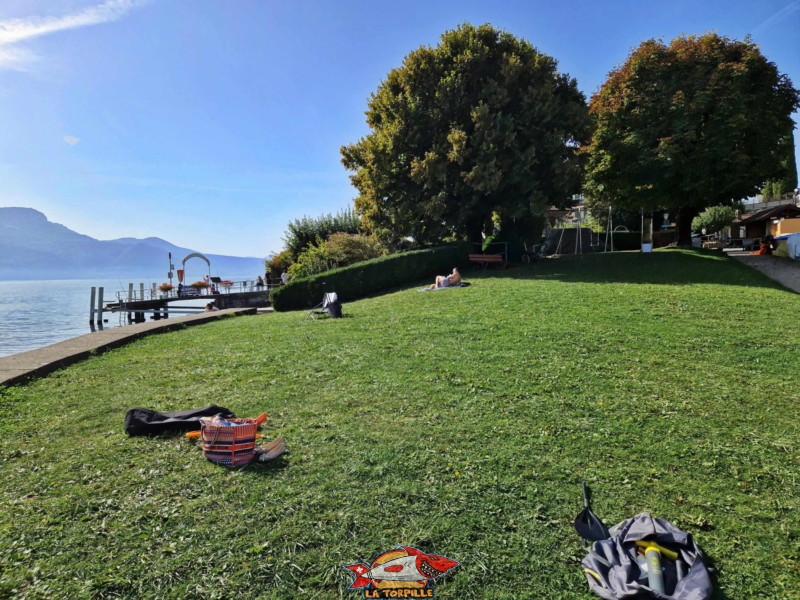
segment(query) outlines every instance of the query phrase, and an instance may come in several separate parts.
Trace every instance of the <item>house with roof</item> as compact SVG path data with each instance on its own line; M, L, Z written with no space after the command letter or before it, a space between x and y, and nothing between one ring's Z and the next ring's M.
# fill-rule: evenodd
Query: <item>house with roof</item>
M732 225L732 237L743 239L757 239L762 238L769 234L775 237L786 234L800 232L800 206L790 203L766 208L753 213L740 216Z

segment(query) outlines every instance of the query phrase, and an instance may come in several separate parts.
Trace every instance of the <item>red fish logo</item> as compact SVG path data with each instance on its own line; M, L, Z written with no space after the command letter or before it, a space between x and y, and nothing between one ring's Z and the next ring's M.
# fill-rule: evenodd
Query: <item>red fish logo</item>
M362 563L342 566L355 575L355 579L348 589L353 590L363 589L367 598L400 597L432 597L431 582L442 576L459 565L458 562L443 556L425 553L413 547L402 546L382 553L374 559L370 565ZM398 596L393 592L380 592L380 590L399 590L397 589L416 590L428 590L429 593L421 595L406 595ZM370 589L375 593L369 593Z

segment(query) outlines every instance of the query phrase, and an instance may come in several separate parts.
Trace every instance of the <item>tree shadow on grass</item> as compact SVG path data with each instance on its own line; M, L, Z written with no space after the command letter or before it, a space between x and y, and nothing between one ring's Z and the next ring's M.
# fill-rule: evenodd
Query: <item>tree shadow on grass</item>
M501 273L483 272L478 278L498 277L518 279L532 279L587 283L623 283L661 285L679 285L710 284L757 288L786 289L775 281L735 260L718 253L677 249L650 253L624 252L572 255L564 255L543 260L531 265L510 269Z

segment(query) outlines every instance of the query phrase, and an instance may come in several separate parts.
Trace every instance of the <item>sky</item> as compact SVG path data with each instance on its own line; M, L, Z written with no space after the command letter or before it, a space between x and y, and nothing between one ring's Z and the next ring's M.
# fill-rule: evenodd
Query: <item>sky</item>
M421 1L383 2L379 0L1 0L0 5L0 206L23 206L41 210L50 220L99 239L154 236L206 253L263 257L282 248L287 222L305 216L313 217L351 207L355 192L340 161L340 148L369 133L364 116L369 96L407 54L422 45L436 45L442 33L463 23L488 23L523 38L559 61L559 69L575 78L588 99L642 40L713 31L739 40L749 33L765 55L800 88L800 0L664 0L657 3L638 0Z

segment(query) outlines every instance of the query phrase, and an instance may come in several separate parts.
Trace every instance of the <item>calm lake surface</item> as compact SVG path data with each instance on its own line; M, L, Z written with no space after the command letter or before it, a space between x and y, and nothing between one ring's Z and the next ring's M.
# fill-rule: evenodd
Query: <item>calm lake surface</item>
M129 279L124 281L116 280L62 280L40 281L0 281L0 357L38 348L91 332L89 325L90 288L104 286L104 301L116 300L116 292L127 292L127 282L134 283L134 288L138 293L140 281L148 288L153 281L149 279ZM125 313L105 313L103 318L109 321L103 324L105 328L125 325Z

